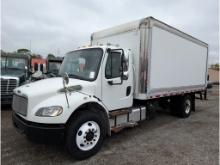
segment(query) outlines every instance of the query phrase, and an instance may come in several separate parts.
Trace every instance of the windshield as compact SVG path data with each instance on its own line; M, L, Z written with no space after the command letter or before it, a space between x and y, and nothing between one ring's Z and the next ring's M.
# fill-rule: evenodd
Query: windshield
M27 67L27 60L25 59L20 58L6 57L8 58L4 57L1 57L1 68L17 69L19 69L24 70L25 68L26 65Z
M99 66L101 61L103 52L102 49L98 48L93 48L91 49L86 49L74 51L67 54L66 55L60 69L59 75L63 75L65 72L68 73L69 77L86 80L91 81L95 80L97 76L99 70Z
M4 68L5 67L6 59L5 57L1 57L1 68Z

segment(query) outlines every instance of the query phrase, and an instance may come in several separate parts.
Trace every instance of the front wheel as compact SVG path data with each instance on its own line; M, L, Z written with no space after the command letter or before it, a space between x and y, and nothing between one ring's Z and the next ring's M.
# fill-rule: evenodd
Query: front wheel
M67 148L73 157L80 160L85 159L97 153L100 149L102 145L105 135L106 130L105 132L104 125L105 123L100 114L92 111L82 111L84 112L78 115L74 118L74 119L70 124L67 131L67 135L66 140Z

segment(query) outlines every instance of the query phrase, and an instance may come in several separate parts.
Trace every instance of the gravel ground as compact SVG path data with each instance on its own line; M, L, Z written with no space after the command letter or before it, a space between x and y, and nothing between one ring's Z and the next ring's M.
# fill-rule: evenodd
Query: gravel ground
M54 164L111 164L115 165L122 164L131 164L166 165L215 165L219 164L219 114L219 89L217 85L208 91L208 101L196 100L196 111L191 114L190 118L182 119L171 116L166 112L159 111L156 117L153 120L141 122L137 127L131 129L127 129L106 139L102 149L95 156L83 161L76 161L69 155L62 143L42 144L28 141L26 137L18 133L15 128L13 128L11 120L11 111L9 107L2 107L1 116L1 163L4 164L42 164L47 165Z

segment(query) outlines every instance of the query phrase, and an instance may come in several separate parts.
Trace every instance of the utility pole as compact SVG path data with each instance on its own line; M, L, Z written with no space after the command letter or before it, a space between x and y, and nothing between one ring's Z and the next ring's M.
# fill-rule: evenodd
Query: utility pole
M30 43L29 47L30 45L30 54L31 52L31 39L29 45Z

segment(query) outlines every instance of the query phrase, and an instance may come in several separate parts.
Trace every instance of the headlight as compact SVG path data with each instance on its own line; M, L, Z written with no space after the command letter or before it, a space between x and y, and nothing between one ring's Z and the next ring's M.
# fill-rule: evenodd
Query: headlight
M36 116L47 117L53 117L58 116L63 112L63 108L60 106L51 106L49 107L43 107L38 110L35 114Z

